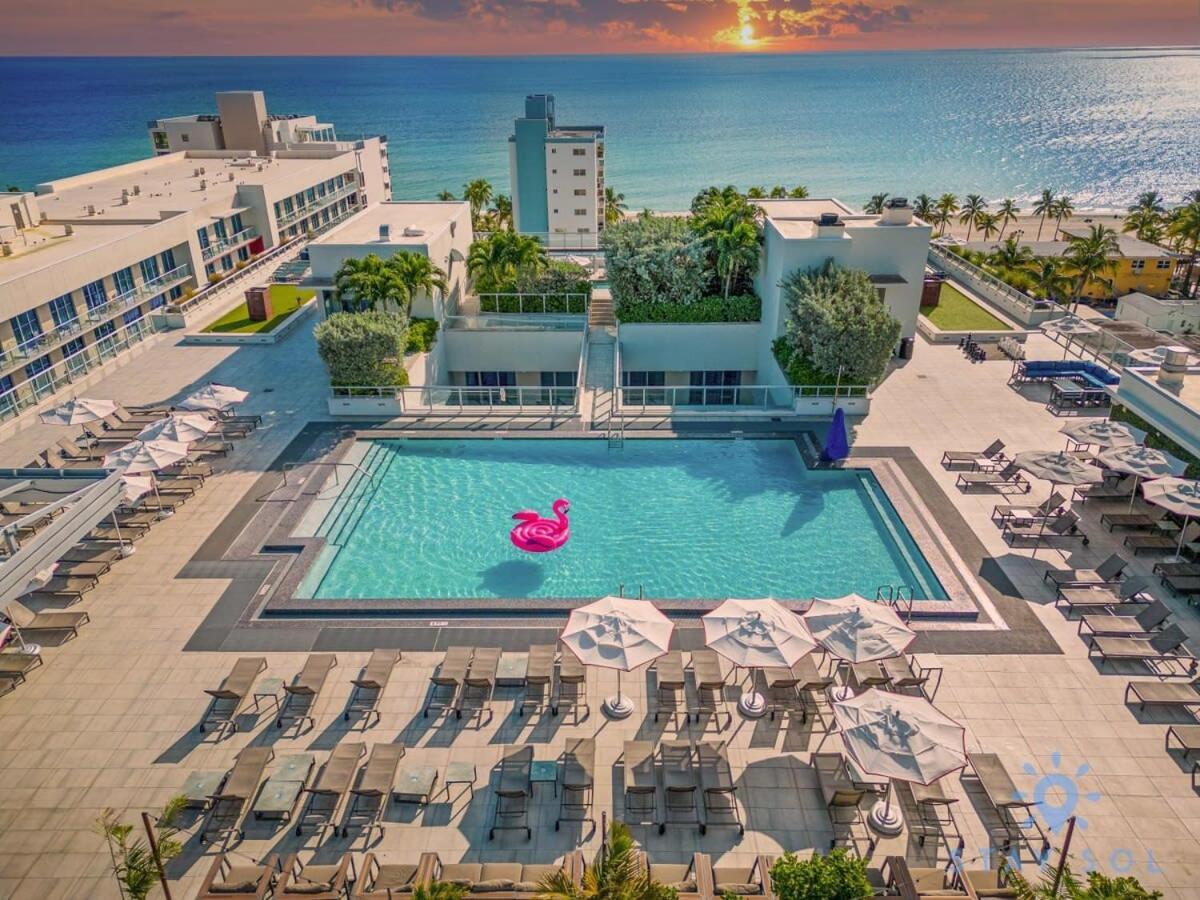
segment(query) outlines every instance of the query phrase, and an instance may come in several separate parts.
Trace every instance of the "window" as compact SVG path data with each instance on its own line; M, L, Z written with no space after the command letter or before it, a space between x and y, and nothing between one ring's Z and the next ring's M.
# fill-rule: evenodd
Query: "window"
M574 196L587 196L587 188L578 188L574 190Z
M157 257L150 257L142 260L139 264L143 282L147 283L152 282L160 276L158 261Z
M227 230L225 220L218 219L213 224L213 232L218 241L226 240L227 235Z
M52 365L49 355L38 358L25 366L25 372L28 378L32 379L49 369Z
M169 145L168 138L166 133L161 131L155 131L153 134L153 143L156 150L169 150Z
M573 170L573 176L585 176L587 173L586 169L578 168Z
M158 309L166 305L168 295L173 300L178 298L175 293L177 289L181 290L181 286L177 286L176 288L172 288L170 292L153 297L149 303L149 309L152 310Z
M97 341L110 336L116 331L116 325L114 321L109 321L100 325L93 331Z
M292 198L288 198L283 201L284 210L286 214L290 215L294 212L295 206Z
M49 305L52 318L56 327L60 327L72 322L77 316L76 310L70 294L65 294L51 301Z
M190 142L190 138L189 134L185 133L181 133L180 137L182 143L186 143Z
M104 285L102 280L97 280L84 286L83 291L85 302L88 310L92 310L99 306L103 306L107 299Z
M207 228L203 228L203 227L197 230L197 235L201 249L208 249L210 242Z
M139 306L123 313L122 318L125 325L130 325L142 319L144 314L142 309Z
M551 371L541 371L540 376L540 385L545 388L557 388L561 390L546 391L542 399L558 405L570 404L574 400L573 389L576 385L576 372L572 371L555 372Z
M666 391L661 389L665 384L665 372L661 371L622 371L623 402L635 405L662 405L666 403ZM658 390L648 390L648 388L661 388Z
M558 214L559 212L560 211L556 208L552 210L554 214Z
M16 342L20 347L37 340L43 333L42 327L35 310L27 310L12 318L10 323Z
M713 371L691 371L689 380L693 390L689 391L689 405L734 405L737 401L737 391L733 389L741 383L741 372L736 370L717 370Z
M234 268L234 264L231 255L226 255L221 258L220 264L223 271L228 271Z
M492 391L474 391L462 398L465 404L478 404L517 403L519 391L504 391L503 388L516 387L515 371L484 371L478 372L470 371L465 373L466 385L471 388L497 388Z
M135 284L132 269L131 267L127 267L114 273L113 278L116 291L118 296L122 296L134 290Z
M1145 259L1135 259L1131 261L1131 270L1136 273L1139 273L1143 271L1145 264Z
M176 267L173 248L169 248L161 253L161 258L164 272L172 272Z
M243 220L240 213L239 213L232 216L230 220L230 225L233 233L236 234L244 230Z
M323 182L318 186L317 191L318 197L323 198L326 196L327 190L326 184Z
M311 203L315 202L316 197L315 193L315 189L311 187L305 190L305 195L307 202L311 204Z
M552 191L553 194L557 194L558 192L557 188L553 188Z
M575 216L585 216L588 212L586 208L577 208L573 210Z
M573 148L572 152L574 156L586 156L586 148Z
M83 337L77 337L63 344L61 348L61 353L64 360L69 359L77 354L81 353L85 348L85 343Z
M237 251L237 256L240 261L248 261L250 255L249 246L240 246Z
M1165 270L1171 267L1171 259L1160 259L1156 261L1156 268L1160 270Z

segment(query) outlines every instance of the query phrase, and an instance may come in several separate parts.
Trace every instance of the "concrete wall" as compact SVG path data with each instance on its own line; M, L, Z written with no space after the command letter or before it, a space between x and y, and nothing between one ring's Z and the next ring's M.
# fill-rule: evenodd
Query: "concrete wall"
M439 342L445 345L445 366L448 373L468 371L576 371L579 365L582 337L580 332L493 330L466 330L449 329L439 333Z
M548 214L548 232L574 234L585 230L589 233L599 233L597 163L596 142L582 139L551 138L546 145L545 156ZM577 208L584 211L582 215L575 215ZM583 190L584 194L577 196L575 190ZM574 175L576 170L582 170L583 175ZM576 151L582 151L582 155L576 155Z
M1121 379L1116 395L1116 401L1124 405L1196 456L1200 456L1200 408L1182 400L1158 386L1154 377L1125 368L1121 374ZM1197 379L1196 375L1187 375L1187 379ZM1194 392L1194 386L1188 385Z
M760 323L728 323L694 324L688 323L648 324L627 324L620 327L622 371L661 371L730 370L753 371L759 369L757 348L761 327Z
M265 155L267 150L264 128L268 119L265 97L262 91L228 91L215 94L225 148L258 152Z

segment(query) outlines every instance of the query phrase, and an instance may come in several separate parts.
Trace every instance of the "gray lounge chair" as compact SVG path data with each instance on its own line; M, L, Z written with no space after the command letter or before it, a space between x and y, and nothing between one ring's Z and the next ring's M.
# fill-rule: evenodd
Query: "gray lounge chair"
M341 802L353 783L359 761L366 753L366 744L360 742L340 743L334 749L312 785L304 790L310 795L298 818L294 833L299 837L310 820L317 820L319 832L332 825L336 828L335 819Z
M1054 517L1036 520L1025 520L1009 519L1004 523L1003 537L1011 545L1015 545L1019 542L1023 545L1036 547L1064 541L1079 540L1085 546L1090 543L1090 538L1079 529L1080 520L1073 512L1067 512Z
M206 820L199 833L200 842L204 843L213 834L221 835L233 831L239 839L245 835L240 825L262 782L266 767L275 756L271 747L247 747L238 753L234 764L223 784L211 798L212 803Z
M221 728L228 726L233 731L237 731L237 719L242 713L251 697L251 691L259 674L268 667L264 657L242 657L236 661L230 672L217 688L204 690L212 699L198 727L198 731L204 732L206 726L213 723Z
M285 863L277 882L274 898L303 897L307 900L342 900L347 897L351 884L356 880L352 853L344 853L338 861L331 863L317 863L315 859L301 865L298 854L293 854Z
M595 821L591 813L593 803L596 747L594 738L567 738L559 772L560 792L559 814L555 824L555 831L559 830L562 822L588 822L594 825Z
M992 518L998 525L1003 525L1010 520L1033 520L1051 517L1056 514L1065 503L1065 498L1057 492L1053 492L1048 499L1037 505L1023 504L998 504L993 507Z
M504 748L498 767L495 789L496 801L493 822L489 832L489 840L494 839L497 830L523 830L526 834L526 840L530 840L532 836L528 815L529 804L532 794L531 768L533 759L533 746L509 746Z
M372 748L370 757L359 773L358 783L350 789L351 801L343 822L342 835L347 836L349 827L356 824L360 818L365 820L361 827L365 828L367 841L372 829L378 827L383 835L382 820L391 796L401 758L406 754L403 743L377 743Z
M1153 681L1130 681L1126 687L1124 701L1128 705L1133 700L1137 702L1143 712L1147 707L1164 707L1180 709L1189 712L1196 708L1200 708L1200 678L1185 682Z
M682 711L686 714L686 684L682 653L678 650L670 650L655 661L652 667L655 675L655 708L652 717L656 723L660 714L675 716Z
M30 653L6 649L0 653L0 673L7 675L18 675L23 676L32 669L42 665L44 661L40 653Z
M997 471L986 471L960 472L956 479L956 485L965 491L980 487L985 487L997 490L1010 487L1026 493L1031 490L1031 486L1015 463L1010 462Z
M76 602L82 599L82 595L95 587L98 582L98 577L94 575L62 576L55 575L42 585L28 594L32 597L61 599L65 597L72 598L72 602Z
M1049 841L1034 812L1038 804L1035 798L1027 797L1019 792L1003 763L995 753L968 753L969 769L995 811L999 822L999 829L988 828L994 837L998 831L1004 851L1008 852L1014 841L1030 841L1030 831L1041 839L1041 845L1037 854L1040 858L1049 850ZM967 776L967 770L963 770L963 778Z
M1165 585L1178 595L1187 597L1190 604L1195 596L1200 595L1200 577L1190 576L1164 576L1162 580Z
M466 676L473 654L473 648L465 646L450 646L445 651L441 663L430 678L431 685L429 697L423 711L423 717L427 717L430 710L447 711L457 709L457 699L463 681Z
M365 724L369 723L371 715L380 716L378 706L396 665L401 659L401 651L393 649L376 649L372 653L366 665L358 677L352 679L353 688L344 713L344 720L348 722L352 714L363 714Z
M944 452L941 462L944 468L949 469L955 466L964 465L973 469L981 462L996 461L1005 459L1002 452L1005 446L1004 442L998 439L981 451L954 451L948 450Z
M1129 548L1135 556L1144 554L1173 554L1179 545L1180 541L1179 537L1168 534L1155 533L1157 534L1131 534L1125 538L1124 545ZM1183 539L1183 543L1188 543L1200 537L1200 525L1192 523Z
M1072 612L1103 612L1113 609L1128 609L1133 607L1152 603L1154 598L1147 591L1151 580L1138 575L1118 584L1097 584L1071 587L1065 586L1059 587L1055 605L1066 608L1068 618Z
M78 544L62 555L59 562L102 562L111 564L122 558L121 550L105 543L93 543L84 541Z
M696 826L701 834L705 833L706 827L701 814L697 796L699 781L695 763L695 750L689 740L663 740L659 746L659 772L664 801L664 815L659 824L659 834L663 834L668 825Z
M1044 581L1050 581L1058 587L1115 584L1121 577L1129 564L1117 554L1112 554L1094 569L1048 569L1044 574Z
M658 785L656 771L656 748L652 741L634 740L624 742L622 755L624 796L623 801L623 821L630 825L659 825L658 803Z
M718 825L736 827L740 836L745 833L737 798L737 788L728 759L726 744L722 742L700 742L696 748L696 759L699 769L702 792L705 825L702 834L711 826Z
M228 900L232 898L245 898L249 900L265 900L275 883L275 877L279 870L279 862L277 854L268 854L259 865L239 858L236 863L232 854L221 854L214 861L199 889L196 900Z
M915 812L915 817L905 812L909 833L918 837L918 846L923 846L929 836L942 837L948 829L957 830L952 810L954 804L958 802L956 798L948 797L940 780L927 785L896 780L892 783L892 787L902 805Z
M517 710L519 716L523 716L527 710L542 712L550 705L552 690L556 651L555 645L550 644L530 646L527 659L526 672L522 683L523 691Z
M315 728L314 707L330 672L338 664L335 654L322 653L309 655L303 667L290 684L284 684L285 697L276 719L276 728L295 722L301 727L306 720Z
M1161 630L1171 615L1170 609L1160 601L1154 602L1137 610L1131 615L1099 614L1084 615L1079 622L1078 633L1083 636L1130 637L1148 637L1151 633Z
M852 781L845 759L841 753L821 752L812 754L812 763L823 799L830 818L833 834L830 844L830 849L836 848L840 840L855 848L858 832L866 832L866 821L862 813L861 804L867 792ZM874 849L874 839L867 832L868 856Z
M1152 668L1164 663L1178 663L1184 666L1189 674L1195 674L1198 661L1185 645L1188 636L1179 625L1174 624L1150 636L1132 637L1093 637L1089 638L1088 657L1098 656L1102 664L1110 660L1142 661Z
M88 612L43 612L35 613L18 601L13 600L4 611L11 622L23 631L29 632L42 631L69 631L72 636L77 636L79 627L89 621Z
M711 648L691 651L691 664L696 687L697 704L693 711L695 721L698 723L702 714L711 714L719 732L724 727L720 723L720 714L725 713L731 726L732 718L724 693L726 677L722 670L718 654Z
M384 863L373 853L368 853L363 862L360 878L355 882L353 900L389 900L411 894L418 883L417 878L419 864L409 863Z
M557 716L562 709L571 710L576 723L590 715L590 705L587 698L588 687L587 678L587 669L573 652L564 648L560 654L551 708L552 715ZM581 718L579 713L582 708L587 713Z
M463 679L463 684L455 714L460 719L465 710L468 714L468 720L478 716L482 728L485 712L489 721L492 716L491 704L494 695L501 652L500 648L486 647L475 648L469 668Z

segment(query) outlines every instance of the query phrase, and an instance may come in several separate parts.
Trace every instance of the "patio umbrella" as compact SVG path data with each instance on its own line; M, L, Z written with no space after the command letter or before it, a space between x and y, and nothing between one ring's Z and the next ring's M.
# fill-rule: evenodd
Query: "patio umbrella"
M1145 446L1133 446L1112 448L1099 454L1098 459L1112 470L1125 474L1135 475L1135 482L1130 498L1129 510L1132 510L1140 482L1144 479L1154 479L1170 476L1180 476L1186 469L1186 463L1163 451Z
M1145 482L1141 485L1143 494L1147 501L1184 517L1179 543L1174 558L1165 561L1178 562L1181 558L1182 548L1191 519L1200 515L1200 481L1186 479L1175 477L1167 477Z
M122 476L123 488L123 499L128 503L133 503L154 489L154 479L149 475L133 475L127 474Z
M1068 455L1064 449L1055 451L1028 451L1016 454L1012 460L1017 466L1033 476L1050 482L1052 494L1057 485L1070 485L1075 486L1098 483L1103 480L1103 471L1096 466L1078 457ZM1041 527L1040 531L1044 531L1046 518L1041 516ZM1036 557L1037 547L1036 543L1032 555Z
M237 404L242 402L249 396L248 392L233 387L212 382L192 393L179 404L181 408L192 410L209 410L222 412Z
M1077 444L1099 446L1103 449L1132 446L1142 444L1146 437L1146 432L1119 421L1095 419L1068 424L1059 431Z
M769 667L790 667L817 646L805 625L797 615L770 598L758 599L728 599L702 618L705 635L705 643L736 666L754 670ZM766 712L766 703L762 695L753 690L742 693L738 709L747 717L759 717Z
M112 414L118 409L119 404L114 401L85 398L71 398L41 413L40 418L43 423L57 425L70 425L85 424L103 419Z
M198 413L183 413L173 414L148 425L138 434L137 439L143 441L164 440L188 443L200 440L218 427L216 422Z
M857 594L850 594L839 598L827 600L815 599L803 617L815 639L834 658L853 664L889 658L901 655L916 637L916 633L904 623L894 609L879 602L873 602ZM844 686L835 690L835 699L845 699L853 695L851 689Z
M1069 314L1060 318L1045 322L1041 327L1042 332L1052 335L1056 334L1067 338L1067 342L1064 348L1064 360L1066 357L1072 338L1095 333L1100 330L1098 326L1073 314Z
M965 728L941 712L924 698L871 689L854 698L832 704L835 720L841 731L846 751L864 773L886 778L927 785L966 765ZM898 834L902 827L901 816L890 808L890 783L885 799L876 804L868 819L873 828L885 834Z
M633 704L621 694L621 672L630 671L667 653L674 626L650 601L608 596L572 611L559 640L585 665L616 669L618 674L618 694L605 700L601 709L612 718L626 718L633 712Z
M154 472L187 458L189 453L187 444L180 442L164 440L150 441L135 440L107 454L103 460L104 468L121 469L126 476ZM151 482L158 504L160 517L169 515L170 511L163 509L156 481L151 474Z

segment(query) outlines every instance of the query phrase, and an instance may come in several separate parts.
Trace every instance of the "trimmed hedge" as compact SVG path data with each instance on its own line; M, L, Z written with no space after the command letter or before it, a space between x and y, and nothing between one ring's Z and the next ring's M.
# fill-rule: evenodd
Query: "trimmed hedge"
M617 316L623 324L638 323L706 323L729 322L757 322L761 320L761 299L755 295L742 294L725 298L721 296L709 296L687 304L663 302L621 303Z
M772 347L774 355L790 385L796 386L813 385L830 385L836 383L836 377L820 371L815 368L797 352L786 336L781 336L773 342Z
M405 348L406 353L413 353L430 352L435 342L438 329L438 322L433 319L410 319Z
M508 295L480 297L480 313L508 313L533 312L540 313L544 310L541 301L537 298L525 298L525 308L522 310L522 298ZM571 298L564 296L550 296L545 298L544 312L564 314L584 314L586 310L586 301L583 297Z
M408 384L408 376L403 364L408 323L405 317L389 313L367 311L358 313L339 312L331 315L314 329L319 355L329 371L331 383L334 387L355 386L403 386Z

